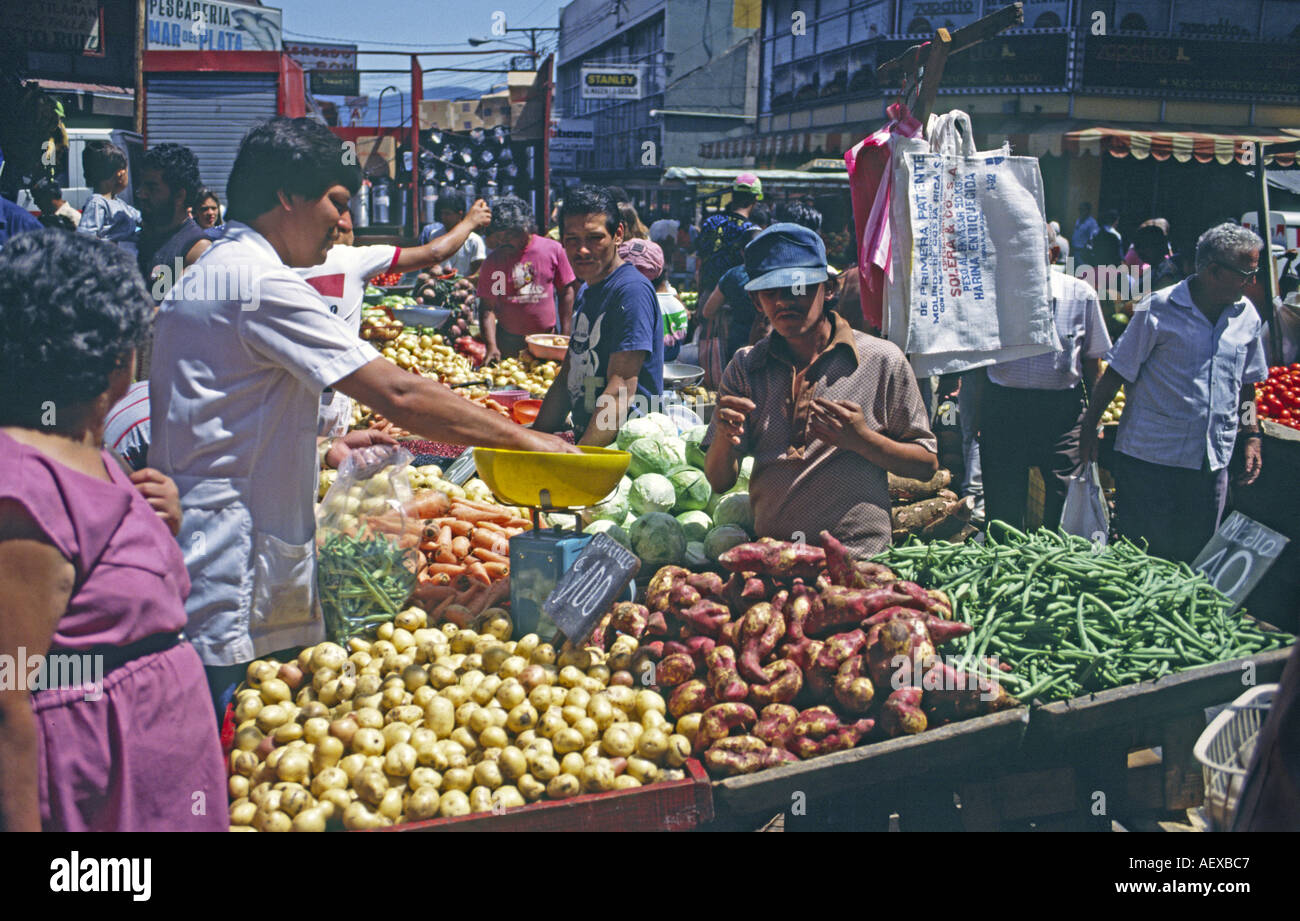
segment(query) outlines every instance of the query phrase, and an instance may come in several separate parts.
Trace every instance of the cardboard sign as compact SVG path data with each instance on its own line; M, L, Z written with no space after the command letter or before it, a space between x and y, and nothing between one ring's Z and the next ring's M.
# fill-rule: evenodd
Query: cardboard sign
M1234 602L1234 610L1239 607L1283 550L1290 539L1237 512L1233 512L1222 524L1192 564L1193 569L1204 574L1214 587Z
M568 570L563 574L542 608L565 636L577 645L584 641L612 603L625 589L640 568L640 561L637 556L605 534L597 533Z

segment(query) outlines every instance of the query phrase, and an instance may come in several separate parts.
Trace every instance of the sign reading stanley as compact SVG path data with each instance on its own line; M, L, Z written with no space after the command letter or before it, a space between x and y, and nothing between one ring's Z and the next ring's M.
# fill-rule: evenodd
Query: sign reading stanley
M279 9L215 0L147 0L147 50L278 51L282 49L282 13Z
M581 72L582 87L581 99L639 99L643 97L644 69L641 65L592 65L582 67Z

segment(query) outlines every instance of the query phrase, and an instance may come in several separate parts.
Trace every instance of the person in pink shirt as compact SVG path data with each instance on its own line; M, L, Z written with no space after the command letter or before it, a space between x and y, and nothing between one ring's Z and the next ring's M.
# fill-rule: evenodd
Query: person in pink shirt
M538 235L532 211L526 203L517 197L508 196L496 200L492 207L492 220L485 235L489 253L479 272L477 292L480 302L480 324L487 349L486 362L516 355L526 347L525 336L558 331L566 336L570 333L577 280L562 246L556 241Z
M0 684L0 831L224 831L229 826L223 758L202 663L182 634L190 582L175 534L182 521L175 483L151 468L129 475L114 455L102 448L106 413L126 392L134 373L136 349L148 332L154 305L131 256L106 241L46 228L14 239L0 253L0 435Z

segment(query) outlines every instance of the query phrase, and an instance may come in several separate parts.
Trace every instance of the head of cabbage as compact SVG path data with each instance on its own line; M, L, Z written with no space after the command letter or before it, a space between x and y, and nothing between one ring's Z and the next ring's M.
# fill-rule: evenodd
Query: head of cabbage
M630 481L627 491L616 489L612 494L599 504L582 510L581 519L584 526L596 521L608 521L619 524L625 519L629 511Z
M738 527L749 534L754 534L754 520L749 495L746 491L725 494L718 502L714 510L713 517L715 525L719 527L730 525Z
M702 443L708 431L708 425L703 425L693 428L684 434L686 462L691 465L700 469L704 469L706 453L702 447Z
M687 543L684 559L684 565L693 570L697 570L705 568L709 566L711 562L706 554L704 544L697 541L691 541Z
M676 503L676 492L672 482L666 477L657 473L647 473L635 479L630 493L629 500L632 511L639 515L644 515L650 512L669 512Z
M622 450L628 450L631 444L638 439L646 437L654 438L661 436L662 432L659 425L647 417L634 417L626 420L616 438L616 447Z
M706 476L701 470L684 464L669 475L677 496L673 511L678 513L687 511L704 509L707 505L712 491Z
M654 425L662 436L668 438L677 438L679 435L679 430L675 421L669 415L662 413L653 412L648 414L644 418L649 422Z
M609 520L596 520L587 525L584 529L584 533L593 534L604 533L627 549L632 550L630 535L617 523Z
M677 448L678 439L667 439L660 435L636 439L627 449L631 456L628 473L634 480L648 473L656 473L666 476L672 469L685 463L684 450Z
M633 524L630 533L633 551L649 569L653 570L666 565L676 565L681 563L685 555L687 541L681 525L670 515L660 512L650 512L637 519Z
M716 562L722 554L733 547L746 542L750 540L749 534L742 529L734 525L724 525L713 529L708 532L703 543L706 555L709 560Z
M703 510L692 510L677 514L677 519L685 531L688 541L698 541L702 542L708 531L712 529L713 525L712 519Z

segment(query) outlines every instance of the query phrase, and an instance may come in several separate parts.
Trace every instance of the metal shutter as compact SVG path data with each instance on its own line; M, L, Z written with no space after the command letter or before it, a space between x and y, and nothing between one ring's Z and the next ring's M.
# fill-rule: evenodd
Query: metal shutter
M275 74L225 74L196 73L192 74L147 74L146 117L147 143L150 148L165 141L188 146L197 156L203 181L217 192L223 204L227 203L227 181L242 139L253 126L277 114L277 78Z

